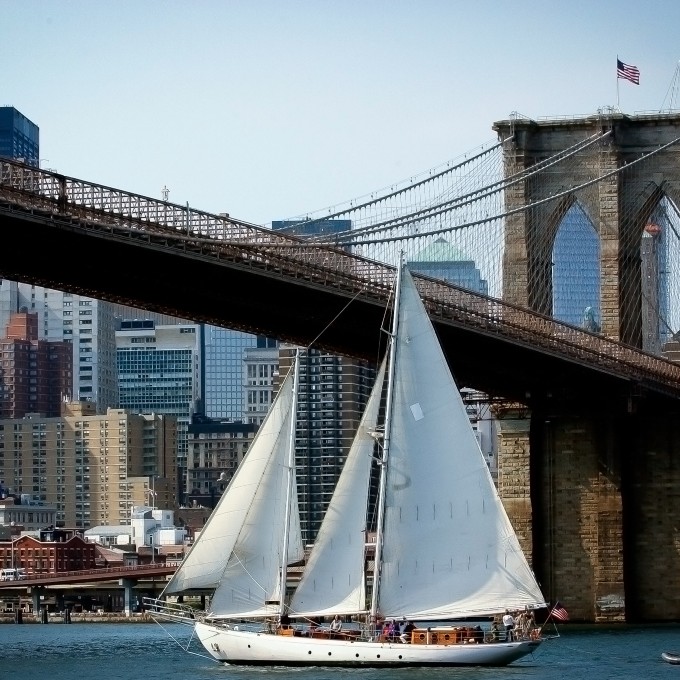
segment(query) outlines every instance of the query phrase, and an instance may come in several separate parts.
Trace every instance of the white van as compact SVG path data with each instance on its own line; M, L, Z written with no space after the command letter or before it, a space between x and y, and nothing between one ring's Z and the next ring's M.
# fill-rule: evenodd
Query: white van
M17 569L11 568L4 569L0 569L0 581L12 581L19 580L19 575Z

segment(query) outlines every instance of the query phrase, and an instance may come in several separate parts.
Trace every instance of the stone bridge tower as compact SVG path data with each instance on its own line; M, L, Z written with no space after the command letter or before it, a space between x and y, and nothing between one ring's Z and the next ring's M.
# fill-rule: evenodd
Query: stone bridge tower
M642 279L641 242L644 231L664 195L680 209L680 114L623 115L617 112L576 119L541 121L522 119L497 122L494 127L504 144L505 178L525 176L506 190L506 226L503 271L503 299L552 316L552 257L555 238L562 219L576 201L587 215L597 234L600 246L600 292L601 330L606 337L642 348ZM563 160L542 164L562 153ZM519 209L530 204L536 206L527 210ZM645 160L639 160L652 152L657 152Z
M574 620L610 622L621 621L672 621L680 618L680 454L680 403L668 402L660 409L644 391L631 393L627 403L614 403L609 394L598 395L602 405L593 412L593 400L572 393L548 404L534 398L531 412L520 407L500 412L499 492L524 546L532 556L533 565L548 600L563 600ZM599 244L599 299L602 335L647 350L645 320L646 301L644 243L660 204L666 200L677 211L680 206L680 115L662 114L627 116L617 112L576 119L543 121L520 119L497 122L494 127L504 144L505 177L511 182L504 195L506 208L503 294L505 301L553 316L553 257L555 241L563 218L576 203L589 219Z

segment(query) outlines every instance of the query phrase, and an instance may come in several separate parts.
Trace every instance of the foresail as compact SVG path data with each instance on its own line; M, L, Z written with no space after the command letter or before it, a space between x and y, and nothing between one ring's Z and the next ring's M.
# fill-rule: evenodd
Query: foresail
M411 276L404 269L401 290L400 313L395 363L395 379L387 476L382 568L379 593L379 612L386 616L405 616L416 619L436 619L492 614L508 608L517 609L544 605L544 600L505 512L476 439L458 389L451 375L443 352Z
M320 616L356 614L366 610L365 578L364 574L366 514L375 441L374 435L377 422L385 370L383 361L355 437L299 585L292 598L290 605L291 614L303 616Z
M264 608L264 601L277 598L278 563L282 542L285 496L285 467L293 400L293 377L291 372L284 381L278 395L249 450L186 558L164 590L163 595L183 592L190 589L218 589L212 603L213 610L225 613ZM301 558L302 554L299 525L299 516L295 507L292 516L289 554L295 553L294 559ZM232 584L228 591L220 591L219 584L229 578Z

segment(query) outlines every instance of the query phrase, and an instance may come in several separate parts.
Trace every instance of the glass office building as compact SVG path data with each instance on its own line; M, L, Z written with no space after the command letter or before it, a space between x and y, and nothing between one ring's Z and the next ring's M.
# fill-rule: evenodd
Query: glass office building
M476 266L475 262L457 248L441 237L419 253L408 265L411 270L433 278L441 279L447 282L474 292L486 295L488 294L488 282L482 278L480 270Z
M183 324L168 326L158 326L151 320L127 320L120 323L120 328L115 334L120 407L136 414L159 414L173 416L177 419L177 462L180 503L184 496L187 467L187 429L200 401L200 358L199 325Z
M14 159L21 160L35 166L39 166L39 128L25 116L12 106L0 107L0 155Z
M245 410L244 371L244 362L246 350L257 346L266 340L247 333L204 324L201 328L201 338L203 362L202 378L203 382L203 414L210 418L222 420L226 419L234 421L242 419Z
M599 331L601 322L600 299L600 246L598 237L591 222L581 206L575 204L566 213L559 227L553 249L553 317L560 321L592 331Z

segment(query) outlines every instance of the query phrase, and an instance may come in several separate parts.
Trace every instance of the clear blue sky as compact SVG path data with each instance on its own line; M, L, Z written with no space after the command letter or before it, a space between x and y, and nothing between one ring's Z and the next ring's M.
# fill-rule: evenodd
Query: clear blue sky
M455 158L493 139L492 123L516 111L532 118L589 114L617 102L616 57L641 69L640 86L619 80L620 108L624 113L668 109L671 85L680 56L680 3L676 0L467 0L47 0L0 0L0 105L13 105L40 127L42 164L69 175L161 199L163 186L168 186L170 201L263 224L318 209L369 193Z

